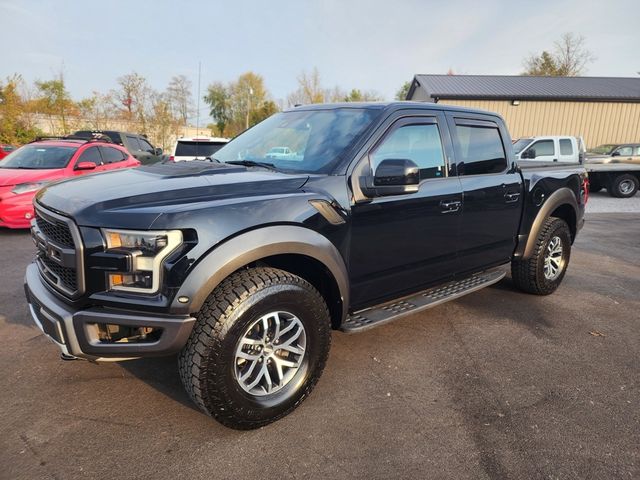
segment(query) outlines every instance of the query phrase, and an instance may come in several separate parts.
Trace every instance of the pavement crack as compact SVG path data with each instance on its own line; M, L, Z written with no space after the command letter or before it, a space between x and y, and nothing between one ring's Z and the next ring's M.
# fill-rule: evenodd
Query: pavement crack
M20 434L19 437L27 449L38 461L40 466L44 468L51 478L55 480L61 480L50 468L46 462L41 455L24 434Z

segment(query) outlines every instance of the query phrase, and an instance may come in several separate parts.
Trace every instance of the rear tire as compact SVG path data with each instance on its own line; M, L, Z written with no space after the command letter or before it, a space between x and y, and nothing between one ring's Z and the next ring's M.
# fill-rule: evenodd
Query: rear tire
M639 182L638 178L630 174L622 174L612 179L610 186L608 190L611 196L619 198L628 198L632 197L637 193L639 186Z
M524 292L540 295L547 295L553 293L558 287L563 279L570 260L571 236L567 223L561 219L550 216L546 221L537 237L533 253L530 258L526 260L514 259L511 264L512 279L515 285Z
M327 359L331 340L330 318L326 302L317 290L304 279L282 270L267 268L252 268L235 273L222 282L212 293L201 308L191 336L179 356L179 371L184 386L192 400L205 412L227 427L244 430L259 428L289 414L309 395L320 377Z

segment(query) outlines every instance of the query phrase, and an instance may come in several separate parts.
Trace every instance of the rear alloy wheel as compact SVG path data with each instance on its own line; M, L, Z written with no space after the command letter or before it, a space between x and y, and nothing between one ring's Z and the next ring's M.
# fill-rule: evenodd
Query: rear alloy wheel
M639 186L638 178L630 174L623 174L614 178L611 182L609 193L613 196L619 198L628 198L632 197L637 193Z
M245 430L261 427L290 413L308 396L319 379L327 359L331 340L331 324L326 302L317 290L305 280L286 271L270 268L252 268L237 272L226 279L216 288L202 306L190 337L179 357L179 369L183 385L194 402L206 413L228 427Z
M512 280L518 288L526 292L541 295L547 295L554 292L560 284L566 272L570 258L571 240L571 234L567 223L562 219L551 217L546 220L537 237L532 255L527 260L514 259L511 264Z

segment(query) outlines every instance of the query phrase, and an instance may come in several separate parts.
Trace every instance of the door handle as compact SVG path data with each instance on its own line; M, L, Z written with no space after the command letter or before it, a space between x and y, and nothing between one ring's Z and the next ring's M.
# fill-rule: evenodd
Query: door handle
M512 192L510 193L505 193L504 198L505 196L506 203L513 203L518 201L520 194L519 192Z
M441 201L440 203L441 209L442 207L441 213L451 213L456 212L460 209L461 205L461 201Z

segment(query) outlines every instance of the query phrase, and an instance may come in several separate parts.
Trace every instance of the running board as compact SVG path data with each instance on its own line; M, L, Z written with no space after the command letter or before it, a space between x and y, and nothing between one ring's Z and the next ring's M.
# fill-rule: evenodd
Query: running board
M347 317L340 329L347 333L354 333L366 330L384 324L402 317L458 298L498 282L505 276L505 271L493 270L475 274L462 280L449 282L439 286L431 288L399 300L356 312Z

